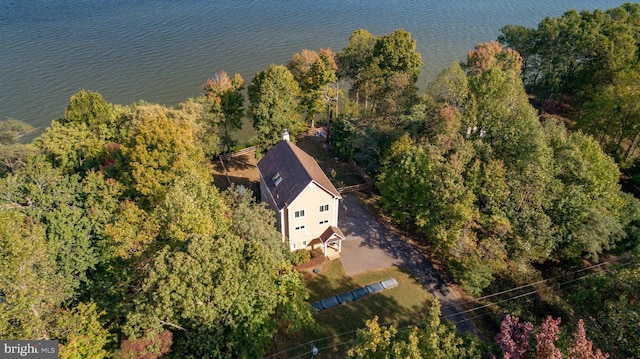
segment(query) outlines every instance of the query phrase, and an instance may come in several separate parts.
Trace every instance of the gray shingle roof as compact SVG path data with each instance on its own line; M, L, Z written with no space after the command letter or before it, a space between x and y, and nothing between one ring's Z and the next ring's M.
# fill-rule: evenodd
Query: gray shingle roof
M257 166L266 184L274 199L279 211L293 202L298 195L313 181L328 192L336 197L341 198L339 193L317 163L315 159L291 142L284 140L269 150L258 163ZM282 179L277 180L278 176Z

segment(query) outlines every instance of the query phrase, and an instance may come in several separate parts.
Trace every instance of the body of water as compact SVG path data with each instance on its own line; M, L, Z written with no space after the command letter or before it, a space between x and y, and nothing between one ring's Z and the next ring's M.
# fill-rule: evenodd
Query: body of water
M256 73L272 63L285 64L294 52L307 48L315 50L328 47L337 52L344 47L353 31L363 28L381 36L401 27L410 32L416 40L425 63L420 80L421 88L452 62L462 60L475 44L496 39L502 25L517 24L534 27L546 16L557 17L569 9L590 10L617 7L626 1L591 0L331 0L81 0L0 0L0 119L17 118L42 129L62 115L71 95L81 89L98 91L111 103L128 104L141 100L168 105L173 105L200 94L201 85L217 71L239 72L248 84Z

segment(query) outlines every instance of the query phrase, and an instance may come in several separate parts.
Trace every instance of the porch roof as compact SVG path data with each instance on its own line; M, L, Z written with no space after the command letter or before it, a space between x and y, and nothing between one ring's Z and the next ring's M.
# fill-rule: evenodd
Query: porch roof
M345 239L345 235L343 233L338 227L330 226L319 238L322 243L327 244L328 244L340 241Z

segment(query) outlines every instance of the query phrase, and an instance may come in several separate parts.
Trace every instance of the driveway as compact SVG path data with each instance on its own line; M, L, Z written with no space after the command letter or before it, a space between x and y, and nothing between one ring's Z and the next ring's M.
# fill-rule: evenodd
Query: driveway
M394 266L402 267L410 272L440 301L444 317L454 322L459 332L470 332L478 337L479 333L466 313L462 313L463 309L454 293L448 288L443 280L435 270L430 262L418 249L395 234L387 230L377 217L368 211L360 200L352 195L344 194L340 214L339 225L346 237L342 244L342 251L340 260L347 275L351 276L372 270Z

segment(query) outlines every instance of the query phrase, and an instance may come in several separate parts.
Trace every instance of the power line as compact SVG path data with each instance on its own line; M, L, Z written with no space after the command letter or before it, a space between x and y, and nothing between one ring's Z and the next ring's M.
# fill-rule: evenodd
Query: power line
M560 275L501 291L477 298L473 301L467 301L454 305L450 305L440 308L454 308L458 305L462 305L508 293L528 287L544 283L574 274L582 272L609 264L621 261L622 259L617 259L596 264ZM540 292L541 288L505 299L469 309L462 310L442 317L446 320L464 313L474 312L478 310L509 301L526 297ZM340 333L334 335L312 340L307 342L270 355L264 358L271 358L281 354L284 354L298 348L317 342L329 339L338 338L357 332L360 329L357 329L346 332ZM579 281L581 279L597 273L587 273L589 274L560 283L554 284L553 287L559 287L566 284ZM484 313L476 316L458 321L450 320L455 324L457 324L475 319L490 314ZM318 351L330 348L345 345L351 342L351 340L319 348ZM415 325L409 325L401 328L396 328L398 331L410 328ZM310 350L293 358L298 358L304 355L311 354ZM625 266L632 262L628 262L623 264ZM380 324L386 326L393 324Z
M531 286L544 283L560 278L581 272L591 269L609 264L620 261L623 259L615 259L617 260L608 261L593 265L577 270L553 277L541 280L531 283L512 288L480 297L473 300L445 306L440 309L447 309L454 308L458 305L464 306L462 305L473 303L485 299L494 297L503 294L522 289Z

